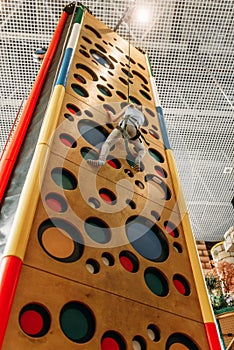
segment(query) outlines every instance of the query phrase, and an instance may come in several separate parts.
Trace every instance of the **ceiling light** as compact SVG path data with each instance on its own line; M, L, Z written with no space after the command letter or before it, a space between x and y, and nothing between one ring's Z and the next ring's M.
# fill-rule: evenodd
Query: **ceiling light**
M137 7L135 10L133 18L133 20L135 15L136 20L142 23L148 23L150 18L150 8L144 7L140 6L142 7Z
M228 166L226 166L223 171L223 173L227 174L231 174L233 169L232 167Z

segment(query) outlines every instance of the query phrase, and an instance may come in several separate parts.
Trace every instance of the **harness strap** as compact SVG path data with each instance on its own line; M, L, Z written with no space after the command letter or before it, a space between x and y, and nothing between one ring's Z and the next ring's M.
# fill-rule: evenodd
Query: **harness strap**
M116 128L121 132L123 138L125 139L132 140L132 141L137 139L141 137L143 139L147 146L151 145L149 144L151 143L147 142L144 136L138 128L134 125L136 129L136 135L131 138L130 139L126 131L126 125L124 130L124 128L123 128L119 125L118 124ZM142 142L141 139L140 141Z

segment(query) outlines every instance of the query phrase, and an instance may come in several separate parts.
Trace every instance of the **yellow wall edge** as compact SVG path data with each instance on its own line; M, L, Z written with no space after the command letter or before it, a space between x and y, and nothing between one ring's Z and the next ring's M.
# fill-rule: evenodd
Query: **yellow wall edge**
M201 266L198 254L194 237L191 228L188 214L185 214L182 219L181 223L183 228L185 238L191 265L196 286L198 296L202 314L204 323L215 322L215 319L208 294L208 293L203 275Z
M31 228L35 213L40 193L41 179L43 179L45 170L49 156L50 147L57 124L61 107L66 89L62 85L57 85L54 89L52 96L47 109L33 158L28 172L20 198L11 230L4 252L3 256L13 255L18 257L23 261L30 233Z
M212 308L210 302L205 282L203 275L201 266L198 254L194 237L192 232L188 214L183 193L178 174L177 169L172 150L167 148L166 153L167 159L170 170L171 175L174 189L177 201L181 216L181 225L182 225L187 247L194 278L196 286L198 296L203 319L204 323L215 322L215 320Z
M176 164L174 158L173 153L171 149L166 149L165 151L168 165L170 170L171 175L173 184L173 187L177 201L177 204L179 208L181 214L187 213L187 209L183 193L182 187L181 187L178 173Z

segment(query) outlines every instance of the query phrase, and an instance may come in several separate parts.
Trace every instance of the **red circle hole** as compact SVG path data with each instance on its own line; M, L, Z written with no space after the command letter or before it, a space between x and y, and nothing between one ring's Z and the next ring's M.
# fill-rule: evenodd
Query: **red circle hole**
M114 331L107 331L103 336L101 342L101 350L126 350L126 345L124 340L120 334Z
M104 338L101 343L101 349L104 350L120 350L120 348L117 342L117 341L112 338L108 337L109 338Z
M73 148L74 148L78 145L77 144L75 140L71 135L64 133L63 133L59 136L61 141L61 142L68 147Z
M22 330L25 333L29 336L34 337L41 337L47 333L50 327L50 317L48 311L42 306L38 304L27 304L21 311L19 317L19 323Z
M51 209L56 212L63 212L67 210L67 204L64 198L61 196L55 193L48 193L46 197L46 203L50 209Z
M21 315L20 322L21 327L24 332L29 335L34 336L40 333L43 327L43 319L41 315L37 312L33 310L30 310L26 311Z
M185 296L188 296L190 293L190 288L188 284L188 283L184 277L178 274L176 274L173 278L173 282L175 287L179 293Z
M124 268L126 270L130 272L137 272L139 268L139 263L137 257L132 253L128 251L122 251L119 256L119 259L121 264Z
M133 268L134 267L132 262L128 257L124 256L123 256L121 257L120 258L120 262L121 264L127 271L132 272Z
M103 188L101 190L100 188L99 194L100 196L103 200L104 201L108 204L112 205L116 203L116 198L115 194L111 191L107 189Z

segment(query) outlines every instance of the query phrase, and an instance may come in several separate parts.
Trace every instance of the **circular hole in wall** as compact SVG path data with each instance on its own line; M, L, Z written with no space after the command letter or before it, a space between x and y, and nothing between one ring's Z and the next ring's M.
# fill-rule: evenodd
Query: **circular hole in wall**
M49 330L51 322L51 319L49 313L45 307L39 304L35 303L32 303L25 305L20 312L19 317L19 324L23 332L29 336L35 338L44 336Z
M166 279L162 272L157 269L153 267L150 267L146 269L144 275L145 282L148 288L156 295L162 297L166 296L168 294L169 290L168 284Z
M130 78L133 78L133 76L129 70L125 68L121 68L122 72L127 76Z
M64 168L58 168L60 167L52 169L51 174L51 176L54 182L60 187L66 190L74 190L77 186L77 180L76 178L71 172Z
M149 108L145 108L145 112L149 114L151 117L155 117L155 113L150 109Z
M109 253L105 252L102 255L102 259L103 263L107 266L113 266L115 261L113 256Z
M97 98L103 102L105 101L105 98L103 96L99 95L97 95Z
M115 45L116 49L121 53L125 53L124 52L120 47L116 46Z
M70 122L74 121L74 117L67 113L65 113L64 116L64 118L70 121Z
M79 83L86 84L86 79L82 76L79 74L74 74L74 77Z
M119 79L123 84L127 86L128 85L128 81L122 77L119 77Z
M109 134L106 129L97 123L91 120L80 120L78 123L78 129L83 138L92 145L98 148L101 148L103 142L105 141Z
M145 67L139 63L137 63L139 67L143 70L145 70Z
M132 70L132 74L133 72L134 76L136 76L141 80L142 80L144 84L148 84L148 81L142 74L135 70Z
M103 107L106 111L109 111L113 113L114 114L116 114L116 112L114 108L108 104L104 104Z
M143 190L145 186L144 185L141 181L137 180L135 182L136 186Z
M146 99L150 101L151 100L152 100L151 96L145 91L141 89L139 90L142 96Z
M113 62L118 63L118 62L113 56L109 55L109 57Z
M147 331L149 339L150 339L155 342L158 342L160 339L160 331L154 324L150 324L147 328Z
M124 173L130 177L131 178L135 177L134 176L133 172L132 171L128 169L124 169Z
M173 246L177 253L182 253L183 251L182 247L179 243L175 242L174 241Z
M87 58L91 57L90 56L85 50L81 49L79 49L79 51L81 54L82 55Z
M88 147L84 147L82 148L81 148L80 152L82 156L85 160L90 159L96 160L98 159L98 155L95 151Z
M101 340L101 350L126 350L126 344L122 336L118 333L114 331L107 331L103 336Z
M152 125L152 128L156 130L157 132L159 130L157 126L156 125Z
M132 346L133 350L146 350L146 342L144 338L138 335L139 336L135 336L132 341Z
M95 43L96 48L100 51L104 53L107 53L106 49L104 47L97 43Z
M150 220L142 216L131 216L126 222L126 233L130 243L137 252L142 256L149 260L157 262L166 260L169 254L169 249L167 241L163 233L156 224L155 224Z
M80 47L85 50L87 50L86 45L85 47L82 43L80 46Z
M114 89L113 84L112 86L109 82L107 85L110 89Z
M90 52L92 56L97 62L103 66L108 69L114 69L114 66L112 62L101 52L97 50L91 49Z
M72 301L64 305L60 313L60 325L63 332L67 338L76 343L84 343L89 341L93 337L95 330L95 320L92 311L85 305L76 301Z
M128 251L122 251L119 255L119 259L121 264L124 268L126 270L133 273L138 271L139 267L139 262L136 256L132 253Z
M82 116L80 115L82 114L80 109L76 106L72 104L67 104L66 106L70 113L78 116Z
M134 210L135 208L136 210L136 204L133 200L127 199L126 202L126 204L130 206L130 208Z
M150 90L146 85L142 84L141 85L146 91L150 92Z
M127 100L127 98L125 94L120 91L116 91L117 96L122 99L125 100Z
M70 135L66 133L63 133L59 135L59 137L62 143L65 145L70 148L75 148L77 145L77 143L75 139Z
M76 84L71 84L71 86L74 92L78 94L79 96L87 98L89 96L88 91L81 86L82 85Z
M96 29L91 26L87 24L86 23L84 27L88 30L92 32L97 38L101 39L103 37L101 35Z
M100 269L100 265L99 264L96 260L92 259L88 259L86 262L86 268L89 272L93 274L97 274L98 273Z
M78 63L77 65L76 63L76 68L80 71L82 71L82 76L86 77L87 78L92 80L93 81L98 81L98 77L94 71L89 67L83 64Z
M98 243L103 244L108 243L111 239L111 232L108 226L105 222L100 219L96 217L91 217L87 219L86 220L84 226L85 226L85 230L88 236L94 241Z
M157 174L163 178L167 178L167 172L161 167L157 165L157 166L154 167L155 170Z
M158 221L160 220L160 214L159 213L155 211L151 211L151 215Z
M179 274L175 274L173 277L173 281L174 285L179 293L185 296L188 296L190 293L190 289L189 285L187 281L183 276Z
M113 168L115 169L119 169L121 168L121 164L119 160L115 158L109 158L111 159L107 159L107 163Z
M179 233L176 227L173 223L169 221L165 221L164 224L164 226L166 230L172 237L177 238L179 237Z
M194 341L187 336L183 334L179 333L175 333L170 336L169 337L166 343L166 350L199 350L198 346L196 345Z
M132 63L132 64L136 64L136 63L133 58L127 55L125 55L126 59Z
M170 190L166 184L165 185L164 181L155 175L153 174L147 174L145 177L145 182L149 182L150 184L154 186L158 193L157 192L157 197L161 199L168 200L171 198L171 194Z
M48 193L45 198L46 203L50 209L51 209L56 212L65 212L67 209L67 203L65 199L60 195L56 193L51 193L53 192L49 193Z
M106 96L111 97L112 95L111 91L106 87L104 85L98 84L97 87L100 92Z
M89 116L87 117L92 118L93 117L93 113L91 111L87 110L84 111L84 112L86 116Z
M160 137L158 133L151 129L150 128L149 133L153 138L158 140Z
M130 95L129 98L130 102L137 105L141 105L140 99L139 101L136 97Z
M84 36L82 36L82 39L87 42L87 43L92 44L92 41L88 38Z
M102 198L105 203L112 205L116 204L116 196L113 192L106 188L102 188L99 190L99 194L101 198Z
M44 251L52 258L61 262L68 263L76 261L82 256L84 250L83 239L79 231L71 224L69 222L59 218L55 218L49 219L41 223L38 230L38 239L41 246Z
M97 198L91 197L88 199L89 206L96 209L100 207L100 203L99 200L95 199Z
M157 162L163 163L164 161L164 159L162 155L156 150L152 148L149 148L149 152L150 156L154 158Z

